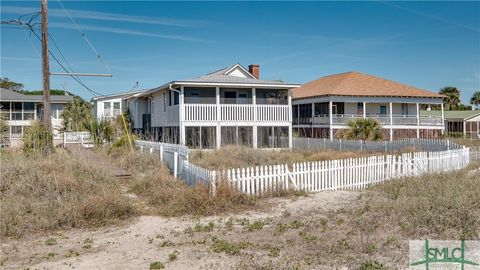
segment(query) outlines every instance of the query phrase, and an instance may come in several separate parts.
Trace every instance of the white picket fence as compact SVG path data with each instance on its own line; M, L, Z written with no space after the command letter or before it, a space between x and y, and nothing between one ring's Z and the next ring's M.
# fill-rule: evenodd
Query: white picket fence
M177 144L173 144L136 140L135 144L142 152L147 151L152 154L156 154L162 162L165 162L167 166L172 172L175 178L179 177L189 185L194 185L203 182L209 185L212 179L215 179L215 172L203 168L190 163L188 160L188 155L189 151L187 147Z
M381 141L377 142L373 141L349 140L337 139L329 140L331 139L313 138L293 138L293 149L323 150L346 151L378 152L391 153L400 152L406 149L412 149L416 151L425 151L427 152L442 151L453 149L460 149L464 147L448 140L440 139L425 139L421 138L417 139L416 138L404 139L389 141Z
M143 141L136 141L136 146L142 151L147 151L152 154L156 154L171 169L174 176L180 178L189 185L195 185L199 183L204 183L210 187L212 193L214 194L218 181L226 180L238 191L255 196L262 196L285 191L291 189L312 192L330 190L361 189L371 185L392 179L410 176L418 176L427 173L445 172L462 169L470 163L470 148L465 148L434 152L424 152L406 153L399 155L386 155L325 161L296 163L292 164L272 165L232 169L220 172L212 171L190 163L188 159L188 148L180 145Z
M462 149L434 152L405 153L398 156L391 155L312 162L296 163L292 165L290 170L288 165L261 166L254 168L231 169L223 172L219 175L226 177L238 191L251 195L260 196L292 189L313 192L328 190L361 189L374 184L396 178L411 176L419 176L426 173L446 172L461 169L469 164L469 148Z

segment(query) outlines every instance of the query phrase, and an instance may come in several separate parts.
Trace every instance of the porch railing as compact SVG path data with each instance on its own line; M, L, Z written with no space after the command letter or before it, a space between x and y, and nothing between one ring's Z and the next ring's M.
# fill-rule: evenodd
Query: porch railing
M298 125L323 124L330 124L329 114L323 115L317 115L313 117L294 118L293 123ZM417 125L417 115L392 115L392 125ZM332 116L332 124L339 125L346 125L349 121L357 119L363 118L363 115L349 114L336 114ZM420 125L439 126L443 125L441 117L433 116L420 116L418 120ZM366 115L366 118L372 118L377 120L380 124L385 125L390 125L390 115Z
M217 108L217 104L185 104L185 121L207 122L218 121L252 122L254 121L263 122L286 122L290 121L290 111L288 105L264 105L242 104L220 104Z

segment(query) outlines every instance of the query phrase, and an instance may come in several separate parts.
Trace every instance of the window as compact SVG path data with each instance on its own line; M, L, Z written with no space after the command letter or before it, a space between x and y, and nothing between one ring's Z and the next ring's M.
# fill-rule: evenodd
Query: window
M402 103L401 106L401 114L404 115L408 115L408 104L404 103Z
M364 108L363 107L363 102L358 102L357 105L357 114L359 115L363 115Z
M315 103L315 116L324 115L328 115L329 111L329 107L328 109L329 104L325 102L323 103Z
M21 112L22 110L22 102L12 102L12 111L14 111Z
M167 93L168 95L168 99L169 103L168 101L168 106L172 106L172 91L168 91Z
M111 102L104 102L104 110L110 110L111 108Z
M179 103L179 93L176 91L174 91L174 105L178 105Z
M23 106L24 111L34 111L35 109L35 107L34 102L25 102L24 101Z
M380 115L386 115L387 113L387 107L385 105L381 105L383 106L380 106Z
M120 102L114 102L113 104L113 108L116 110L119 110L120 108Z

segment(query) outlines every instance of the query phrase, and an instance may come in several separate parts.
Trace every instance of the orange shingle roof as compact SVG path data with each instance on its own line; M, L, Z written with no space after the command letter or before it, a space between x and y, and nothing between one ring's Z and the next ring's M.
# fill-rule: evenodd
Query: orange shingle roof
M417 88L393 81L357 72L347 72L323 77L319 79L304 84L300 87L292 90L293 96L295 99L319 96L329 96L333 95L340 96L365 96L398 97L433 97L440 98L445 96L425 90Z

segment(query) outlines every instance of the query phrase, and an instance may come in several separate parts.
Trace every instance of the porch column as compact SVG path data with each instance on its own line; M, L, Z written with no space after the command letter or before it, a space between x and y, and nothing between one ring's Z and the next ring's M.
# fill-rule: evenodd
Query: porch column
M445 131L445 126L444 111L444 106L442 101L441 108L441 113L442 127L441 134L444 135Z
M332 110L333 104L331 100L329 102L329 139L332 140L333 140L333 134L332 125L333 119L332 112L333 108Z
M394 140L393 139L393 106L391 101L389 104L389 116L390 120L389 118L390 126L390 141Z
M466 138L466 122L467 121L463 120L463 137Z
M420 124L420 115L419 104L417 101L416 106L416 121L417 127L416 131L417 135L417 138L420 138L420 132L419 128Z
M216 134L216 147L218 150L221 146L221 129L220 125L221 117L220 96L220 88L218 87L216 87L216 106L217 112L216 110L217 115Z
M254 125L252 128L252 146L254 149L258 148L258 143L257 132L258 126L256 125L257 123L257 116L256 97L256 88L252 88L252 102L254 109ZM290 108L291 110L291 107Z
M363 102L363 118L366 118L366 102Z
M290 150L293 146L293 140L292 117L292 104L291 93L291 89L288 89L288 108L289 114L288 112L289 118L288 137L288 142Z
M314 109L315 103L311 103L311 123L310 121L311 127L311 132L310 137L314 138L313 137L313 128L315 113L315 107Z
M184 87L182 86L180 87L179 102L179 116L180 122L179 120L180 138L180 143L181 145L185 145L186 143L185 133L185 129L184 120L185 120L184 113Z

